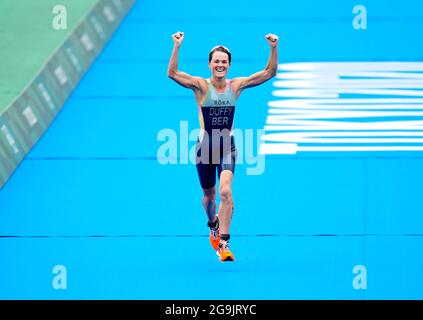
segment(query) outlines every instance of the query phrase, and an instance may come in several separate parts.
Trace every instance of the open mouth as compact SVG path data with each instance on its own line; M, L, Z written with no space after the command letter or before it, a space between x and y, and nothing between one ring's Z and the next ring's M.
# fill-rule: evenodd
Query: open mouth
M223 67L217 67L214 69L218 72L224 72L226 69Z

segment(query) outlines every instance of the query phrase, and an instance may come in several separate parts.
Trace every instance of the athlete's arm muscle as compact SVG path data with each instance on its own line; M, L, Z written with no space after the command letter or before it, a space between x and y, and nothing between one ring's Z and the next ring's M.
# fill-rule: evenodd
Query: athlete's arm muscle
M178 32L174 34L173 33L172 37L174 41L174 46L170 60L168 68L168 77L172 79L184 87L196 90L200 90L200 82L202 78L192 76L184 72L178 71L178 57L179 49L184 37L184 32Z
M271 51L266 68L264 70L255 73L247 77L241 77L232 79L232 84L236 92L238 93L244 89L253 87L261 84L267 81L276 75L277 70L278 58L277 43L278 45L278 36L271 34L266 35L267 40L270 45Z

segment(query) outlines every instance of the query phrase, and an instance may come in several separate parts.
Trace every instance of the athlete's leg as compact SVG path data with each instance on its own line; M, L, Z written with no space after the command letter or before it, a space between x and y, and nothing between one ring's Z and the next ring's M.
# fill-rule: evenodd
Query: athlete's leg
M216 214L216 191L215 187L207 189L203 189L203 206L205 210L208 217L208 221L207 225L210 229L209 240L211 245L214 250L218 249L220 239L219 224L219 220Z
M222 154L221 163L217 166L219 178L219 185L220 203L219 212L220 234L220 238L217 253L221 261L234 261L234 256L229 248L230 230L230 226L232 218L233 210L232 184L235 168L237 153L233 138L231 136L231 144L229 148L224 145Z
M197 141L196 162L196 167L199 179L203 192L202 203L204 208L207 215L209 224L215 223L216 218L216 191L215 187L216 181L216 165L208 161L209 155L207 144L205 147ZM203 160L202 154L204 151L206 156Z
M208 218L209 224L211 224L215 223L216 219L216 189L217 188L214 187L207 189L201 189L203 190L203 194L202 203Z
M219 228L219 221L216 216L216 190L215 186L216 182L216 164L211 163L209 158L208 146L200 145L202 144L197 143L197 151L196 166L198 175L203 192L202 203L208 218L208 222L207 224L210 229L210 234L209 239L212 247L215 251L219 244L220 239ZM206 157L202 157L202 152L206 152Z
M208 218L207 226L210 228L210 233L209 237L210 243L213 249L217 250L219 243L220 239L219 226L219 221L216 215L216 190L215 186L216 178L216 165L210 164L202 164L197 164L197 169L201 184L203 192L202 203Z
M219 219L220 227L220 238L219 243L217 249L217 253L221 261L234 261L234 256L229 248L230 233L229 235L233 209L232 190L233 171L226 169L221 172L220 177L219 189L220 197Z
M219 216L220 230L220 234L229 234L230 229L230 225L232 218L232 207L233 205L232 190L233 172L229 170L223 170L220 174L219 192L220 198Z
M221 163L217 166L219 179L219 185L220 205L219 209L220 231L221 235L224 235L223 240L228 234L229 236L230 225L232 218L233 208L232 187L232 183L235 170L235 165L237 156L237 152L234 141L234 137L231 137L230 144L229 146L224 145L222 154Z

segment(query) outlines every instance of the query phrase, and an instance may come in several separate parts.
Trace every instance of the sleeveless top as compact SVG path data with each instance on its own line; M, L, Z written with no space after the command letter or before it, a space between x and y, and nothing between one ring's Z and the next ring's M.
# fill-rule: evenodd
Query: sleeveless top
M225 91L221 93L216 91L215 87L211 83L210 79L206 79L208 86L207 96L203 104L199 106L199 119L201 130L199 141L202 141L204 133L205 131L211 137L218 135L223 136L228 135L232 135L232 131L235 111L236 97L230 85L230 80L226 80L226 86Z

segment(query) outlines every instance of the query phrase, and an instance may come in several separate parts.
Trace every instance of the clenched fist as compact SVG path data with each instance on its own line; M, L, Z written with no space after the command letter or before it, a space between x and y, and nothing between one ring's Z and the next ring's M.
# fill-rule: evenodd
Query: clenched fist
M174 42L174 44L176 47L180 47L180 46L182 42L184 37L184 33L182 32L177 32L171 36L173 37L172 38Z
M266 35L266 38L268 42L272 47L276 47L278 43L278 36L274 34L269 33L269 34Z

